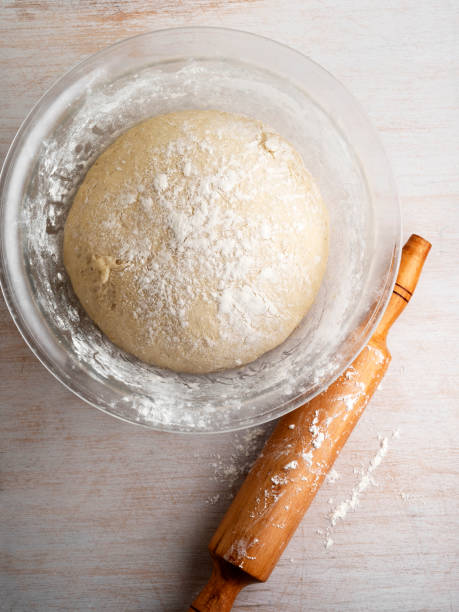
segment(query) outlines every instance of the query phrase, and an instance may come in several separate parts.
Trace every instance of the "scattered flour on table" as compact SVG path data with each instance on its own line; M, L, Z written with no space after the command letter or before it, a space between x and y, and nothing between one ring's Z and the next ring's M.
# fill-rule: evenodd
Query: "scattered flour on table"
M221 501L230 501L233 497L242 480L246 475L259 455L273 425L270 424L248 429L232 434L231 449L229 456L218 453L211 455L210 462L214 472L213 479L219 483L222 491L207 498L206 503L213 505Z
M218 453L211 455L211 465L214 471L213 479L221 485L221 492L212 495L207 498L206 503L212 505L222 502L228 503L232 498L258 456L271 430L270 426L265 425L234 433L231 443L231 451L229 455L224 457ZM321 537L325 549L329 550L334 544L333 531L338 521L344 521L350 510L355 511L359 505L362 494L370 485L377 486L374 476L374 472L381 464L389 449L389 436L385 437L378 435L379 447L365 469L355 467L352 472L360 477L350 493L340 502L332 508L328 515L328 524L325 529L317 528L316 533ZM328 484L333 485L341 478L341 474L333 467L325 478ZM298 466L297 461L291 461L284 466L284 470L288 472ZM274 485L282 484L286 478L280 475L275 475L272 479ZM400 438L400 429L395 429L390 436L394 440ZM412 498L409 494L400 492L400 497L405 503ZM332 506L337 496L329 498L327 503Z
M349 510L354 510L358 506L361 494L363 493L370 484L376 484L371 475L378 466L379 466L387 452L388 448L388 440L386 436L380 440L380 446L376 454L370 462L369 466L363 473L359 482L352 490L352 494L337 506L332 513L330 519L331 525L335 527L337 520L345 518Z
M337 469L332 468L327 475L326 480L328 482L331 484L335 483L340 477L340 474L335 470Z
M328 516L329 523L325 530L317 528L317 532L323 539L324 546L327 550L333 546L334 541L331 536L334 528L339 520L344 520L350 510L355 511L359 504L361 496L366 489L371 485L378 486L372 475L379 466L388 452L389 446L388 437L378 436L379 443L379 447L376 453L370 461L366 469L362 470L358 468L354 468L353 472L360 475L360 479L346 498L335 506L330 512ZM335 483L340 476L333 467L327 477L327 482L331 484ZM399 428L392 433L392 439L399 438L400 434ZM329 505L333 503L333 497L328 500ZM403 494L400 495L404 499Z

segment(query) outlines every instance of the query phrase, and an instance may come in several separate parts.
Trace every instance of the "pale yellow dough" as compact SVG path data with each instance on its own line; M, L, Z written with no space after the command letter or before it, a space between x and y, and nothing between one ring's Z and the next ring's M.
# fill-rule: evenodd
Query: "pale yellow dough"
M296 150L272 130L251 118L215 111L192 110L154 117L126 131L93 164L76 195L64 229L64 262L76 294L90 317L115 344L148 363L182 372L203 373L246 364L283 342L300 322L316 297L326 266L328 247L328 214L317 188Z

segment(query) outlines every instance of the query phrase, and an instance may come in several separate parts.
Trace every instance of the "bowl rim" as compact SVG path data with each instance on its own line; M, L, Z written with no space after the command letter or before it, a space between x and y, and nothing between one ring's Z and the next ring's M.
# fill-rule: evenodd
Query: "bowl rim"
M50 85L32 107L20 125L6 153L0 173L0 221L4 221L5 211L4 190L14 163L14 159L31 124L48 100L53 100L59 91L59 86L88 63L110 54L113 50L137 39L146 38L152 35L173 32L220 32L239 35L265 41L271 45L277 46L297 55L308 62L334 82L346 95L365 122L365 129L379 146L379 153L384 159L392 184L394 199L394 211L397 215L398 234L394 243L391 261L379 299L360 335L359 348L337 371L334 381L347 369L365 347L384 313L396 281L401 255L402 223L400 205L395 181L388 158L377 131L360 104L341 82L328 70L300 51L286 44L262 35L234 28L214 26L186 26L151 30L121 39L85 57L54 79ZM14 300L12 289L14 284L8 273L6 261L7 257L4 242L0 236L0 287L9 313L26 344L38 360L59 382L80 399L95 408L124 422L140 426L150 430L179 434L208 434L227 433L261 425L284 416L309 401L324 390L320 388L309 394L307 401L300 396L286 401L278 406L273 417L271 409L268 420L264 412L260 419L252 418L250 423L231 423L227 426L217 429L179 429L175 426L159 423L150 424L133 420L97 403L62 373L61 369L40 344L36 342L28 326L26 317L19 303Z

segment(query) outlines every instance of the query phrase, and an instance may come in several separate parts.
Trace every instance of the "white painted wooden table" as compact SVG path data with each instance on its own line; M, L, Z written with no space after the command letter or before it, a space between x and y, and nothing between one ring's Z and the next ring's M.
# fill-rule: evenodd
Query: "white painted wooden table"
M23 117L52 81L71 65L118 39L148 30L192 24L236 27L272 37L308 54L338 77L358 98L380 132L398 182L406 237L412 232L421 233L434 245L414 300L392 331L390 345L394 357L388 375L336 464L340 479L323 487L269 581L242 591L235 610L286 611L332 610L459 610L458 523L459 296L458 279L459 247L459 11L455 0L258 1L99 1L3 0L0 5L1 50L0 143L2 158ZM183 611L206 580L211 566L205 548L235 489L234 481L257 451L268 428L262 428L254 442L251 433L190 437L156 433L121 423L81 403L52 378L25 347L2 302L0 309L0 610L16 611L47 610ZM391 439L388 454L374 475L377 483L362 494L360 506L333 530L334 545L326 551L317 530L326 528L329 508L347 496L359 478L353 468L366 466L378 448L377 434L388 435L399 427L400 437Z

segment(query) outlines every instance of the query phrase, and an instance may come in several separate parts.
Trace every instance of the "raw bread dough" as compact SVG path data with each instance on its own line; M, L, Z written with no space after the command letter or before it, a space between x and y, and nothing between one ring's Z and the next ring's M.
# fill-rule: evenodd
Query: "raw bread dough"
M221 112L192 110L154 117L126 131L94 163L77 192L64 229L64 262L74 289L87 313L114 343L148 363L182 372L203 373L246 364L284 341L300 322L316 296L326 265L328 249L328 215L320 195L298 152L275 132L251 118Z

